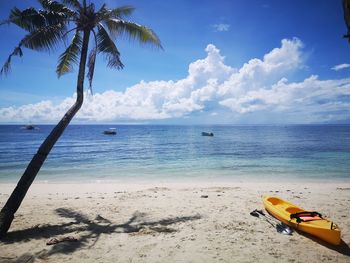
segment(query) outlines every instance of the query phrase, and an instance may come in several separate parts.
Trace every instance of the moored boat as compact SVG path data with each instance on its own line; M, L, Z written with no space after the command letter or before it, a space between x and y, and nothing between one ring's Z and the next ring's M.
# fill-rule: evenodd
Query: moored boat
M109 128L109 129L104 131L103 133L106 135L116 135L117 131L116 133L116 128Z
M341 241L341 230L335 223L328 219L322 217L320 213L313 211L307 211L278 197L270 196L263 197L263 202L266 210L273 216L282 222L300 231L307 233L327 242L334 245L339 245Z
M211 132L202 132L202 134L201 132L202 136L211 136L211 137L215 135Z
M28 125L24 125L26 126L22 127L22 129L31 130L33 130L40 129L34 125L30 124Z

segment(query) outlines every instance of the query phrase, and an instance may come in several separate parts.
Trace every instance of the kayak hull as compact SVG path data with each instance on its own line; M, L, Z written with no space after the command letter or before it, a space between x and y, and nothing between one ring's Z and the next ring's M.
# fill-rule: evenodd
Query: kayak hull
M307 233L327 242L333 245L339 245L341 242L341 232L339 228L336 224L329 220L325 218L304 222L299 223L294 219L290 219L290 215L295 213L307 211L297 206L277 197L271 196L267 196L263 198L263 202L266 210L273 216L282 222L290 226L295 229Z

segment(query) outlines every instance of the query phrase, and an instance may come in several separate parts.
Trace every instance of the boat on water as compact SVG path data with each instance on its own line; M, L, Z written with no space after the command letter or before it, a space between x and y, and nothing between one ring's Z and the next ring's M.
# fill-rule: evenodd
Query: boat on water
M117 128L109 128L109 129L104 131L103 133L106 135L116 135L117 134L116 129Z
M24 125L26 126L22 127L22 129L31 130L35 130L40 129L34 125L28 124L30 125Z
M209 136L213 137L215 135L211 132L202 132L202 134L201 132L202 136Z
M263 203L267 211L273 216L282 222L288 225L297 230L307 233L316 237L333 245L339 245L341 242L341 230L335 223L330 220L325 218L319 213L315 211L307 211L278 197L272 196L264 196L263 199Z

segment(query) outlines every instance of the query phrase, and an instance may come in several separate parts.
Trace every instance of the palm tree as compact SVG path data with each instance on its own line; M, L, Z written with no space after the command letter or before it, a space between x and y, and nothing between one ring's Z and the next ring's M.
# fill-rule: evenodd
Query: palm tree
M82 106L84 86L85 69L87 65L87 76L90 88L93 79L96 57L99 52L105 55L108 67L122 69L123 65L120 59L120 53L115 44L113 39L122 35L126 35L132 40L137 40L141 43L150 44L162 49L159 38L152 30L144 26L125 20L135 9L129 5L111 9L104 4L99 10L95 10L95 5L84 0L62 0L58 1L46 0L37 0L43 9L28 8L22 11L17 8L12 9L8 19L0 24L14 24L28 32L9 56L2 68L0 74L8 74L11 68L11 57L23 55L22 47L40 51L53 51L60 42L65 40L69 35L73 36L71 42L60 56L56 71L59 77L72 70L74 64L79 65L76 91L77 95L76 102L67 112L41 145L24 172L13 192L0 212L0 237L5 236L13 220L15 212L17 211L29 188L54 145L74 116ZM89 52L90 37L92 47Z

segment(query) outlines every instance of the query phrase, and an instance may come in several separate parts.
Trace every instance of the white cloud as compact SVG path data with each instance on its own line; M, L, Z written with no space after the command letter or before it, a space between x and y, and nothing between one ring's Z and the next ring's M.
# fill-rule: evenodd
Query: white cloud
M349 120L350 98L350 79L330 80L322 80L317 76L311 76L300 82L290 82L287 77L304 66L302 50L303 46L302 41L295 39L282 39L280 47L273 49L261 59L255 58L250 60L238 69L232 68L224 63L225 58L221 55L219 49L210 43L206 48L207 56L190 64L187 77L176 81L161 81L141 82L121 92L111 90L86 97L83 106L76 116L75 121L94 122L108 122L158 120L180 118L190 120L196 116L214 122L249 122L253 123L270 122L291 122L298 123L327 122ZM35 120L35 122L57 122L74 102L76 96L72 96L57 104L49 101L15 107L0 108L0 122L26 122Z
M330 69L337 71L347 68L349 68L350 66L350 64L346 64L344 63L345 64L340 64L333 67Z
M219 23L221 24L216 24L212 25L212 26L216 32L222 32L229 31L230 26L229 24Z

